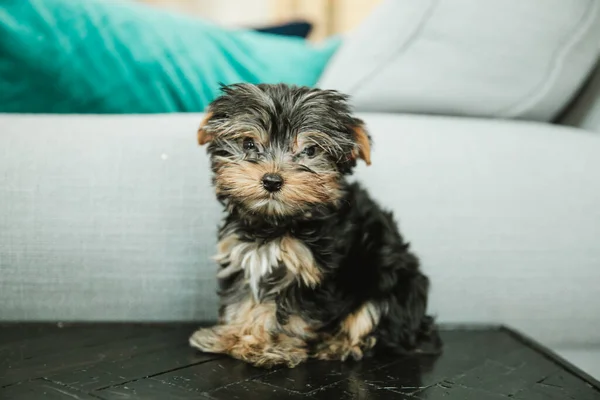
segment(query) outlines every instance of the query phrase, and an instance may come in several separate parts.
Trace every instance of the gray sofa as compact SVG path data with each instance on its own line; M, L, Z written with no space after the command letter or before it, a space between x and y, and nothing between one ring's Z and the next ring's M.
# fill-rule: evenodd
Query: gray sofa
M214 319L216 314L215 267L210 258L214 251L216 228L222 213L212 194L207 156L195 143L196 127L203 116L194 114L137 116L80 116L2 115L0 123L0 320L39 321L180 321ZM405 235L410 239L432 281L431 311L444 323L501 323L513 326L559 351L600 344L600 304L597 285L600 280L600 134L589 130L539 123L462 118L362 113L374 137L373 166L359 168L356 175L381 203L395 212Z

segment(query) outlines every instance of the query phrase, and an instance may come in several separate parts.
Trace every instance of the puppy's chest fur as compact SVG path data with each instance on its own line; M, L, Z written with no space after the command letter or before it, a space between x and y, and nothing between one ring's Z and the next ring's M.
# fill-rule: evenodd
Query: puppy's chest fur
M218 253L215 258L221 268L217 275L218 279L226 279L238 275L243 275L243 284L249 288L255 301L259 302L265 298L280 292L290 285L298 283L308 287L316 287L322 279L322 271L318 266L312 252L304 242L299 239L287 234L267 239L250 239L234 231L223 234L218 245Z

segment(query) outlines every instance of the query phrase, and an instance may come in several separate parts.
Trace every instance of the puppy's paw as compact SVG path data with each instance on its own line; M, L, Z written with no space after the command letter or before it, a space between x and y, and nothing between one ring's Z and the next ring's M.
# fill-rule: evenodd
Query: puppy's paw
M344 339L341 340L337 339L331 340L325 343L319 350L314 357L321 360L328 360L345 361L350 358L356 361L360 360L364 357L365 353L372 349L376 343L376 337L368 336L358 343L352 343Z
M203 328L198 330L191 335L189 339L189 345L203 352L212 353L221 353L226 350L230 341L227 337L220 334L219 330L215 327L211 328Z
M270 350L262 351L259 353L248 353L241 355L233 353L234 357L238 358L256 367L261 368L269 369L282 366L289 368L293 368L307 359L306 352L300 350L283 353L276 349Z
M363 354L362 350L359 345L351 346L343 346L331 345L327 348L321 349L314 357L320 360L335 361L345 361L350 358L356 361L363 359Z

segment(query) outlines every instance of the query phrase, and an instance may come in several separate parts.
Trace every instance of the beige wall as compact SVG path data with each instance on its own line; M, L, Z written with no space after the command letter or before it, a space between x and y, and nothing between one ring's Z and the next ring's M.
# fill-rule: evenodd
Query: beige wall
M261 24L272 21L270 0L138 0L138 1L189 14L197 15L229 26L241 26Z
M321 38L338 33L344 33L349 31L360 23L382 0L271 0L276 19L280 21L297 17L304 17L316 24L313 34L313 38Z
M230 26L254 26L303 18L307 19L315 25L311 39L318 40L333 34L347 32L357 25L381 0L137 0L139 1L182 12L199 16Z

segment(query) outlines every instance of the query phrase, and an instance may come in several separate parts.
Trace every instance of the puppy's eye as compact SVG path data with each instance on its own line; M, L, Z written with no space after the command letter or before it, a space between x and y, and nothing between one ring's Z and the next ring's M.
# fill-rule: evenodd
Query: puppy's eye
M313 145L304 149L303 153L307 156L312 158L313 157L317 154L317 146Z
M244 150L251 150L256 148L256 146L254 140L250 138L245 138L243 141L242 145Z

